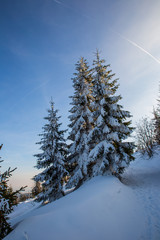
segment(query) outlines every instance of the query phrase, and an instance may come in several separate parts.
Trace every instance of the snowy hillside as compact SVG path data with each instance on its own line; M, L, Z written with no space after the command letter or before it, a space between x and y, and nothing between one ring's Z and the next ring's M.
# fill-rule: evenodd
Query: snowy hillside
M16 226L14 230L4 240L60 240L64 239L69 240L121 240L156 240L160 239L160 192L159 188L160 178L160 154L156 154L153 158L148 160L137 155L135 160L126 171L124 174L124 184L114 177L113 176L95 177L80 188L74 192L58 200L43 207L31 210L30 206L30 211L24 209L24 215L21 210L17 215L18 209L11 215L11 223Z

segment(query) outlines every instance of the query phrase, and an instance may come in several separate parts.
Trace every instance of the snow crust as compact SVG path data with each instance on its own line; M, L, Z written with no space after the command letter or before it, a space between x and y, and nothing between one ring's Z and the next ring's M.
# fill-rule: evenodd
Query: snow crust
M83 186L77 190L58 200L47 205L33 210L22 216L24 220L18 224L14 231L11 232L4 240L20 240L24 239L35 240L60 240L64 239L69 240L107 240L117 240L121 239L126 240L156 240L160 239L160 193L159 189L160 177L160 154L156 153L152 159L149 159L136 154L136 159L123 174L123 183L113 176L98 176L87 182ZM25 213L25 203L17 207L17 210L10 215L12 224L16 222L14 220L20 206L23 208Z

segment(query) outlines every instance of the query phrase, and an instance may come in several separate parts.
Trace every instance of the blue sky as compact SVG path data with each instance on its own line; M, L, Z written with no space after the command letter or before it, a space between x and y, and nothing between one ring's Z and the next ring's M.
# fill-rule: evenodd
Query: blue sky
M12 180L12 185L16 187L28 184L30 187L33 183L29 180L37 171L32 167L36 165L36 158L32 155L37 153L39 146L34 143L40 140L38 134L42 132L42 128L45 122L42 118L46 116L46 110L49 106L50 97L52 96L61 117L63 130L67 128L68 122L69 96L73 94L72 82L71 79L75 70L75 64L81 56L85 57L91 64L94 57L94 53L97 47L101 52L101 56L105 59L107 64L110 63L112 71L119 79L120 86L119 91L123 98L122 103L125 110L129 110L133 116L133 124L144 115L151 116L152 110L156 103L158 96L158 88L160 77L160 17L159 13L160 5L160 1L152 0L107 0L65 0L6 0L0 2L0 29L1 33L0 42L0 101L1 105L0 132L0 143L4 144L1 154L4 160L3 167L6 168L9 166L18 168L13 175Z

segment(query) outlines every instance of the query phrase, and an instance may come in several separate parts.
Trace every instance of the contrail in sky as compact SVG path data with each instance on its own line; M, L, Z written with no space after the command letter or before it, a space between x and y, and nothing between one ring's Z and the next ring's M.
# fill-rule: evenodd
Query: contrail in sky
M143 52L145 53L158 63L160 64L160 60L155 57L150 53L142 47L133 41L127 38L118 32L110 28L111 31L118 35L123 39L127 41L134 46L138 48ZM76 9L73 8L63 3L62 1L58 0L53 0L54 2L61 5L66 8L72 9L73 11L77 12ZM90 17L86 15L82 14L81 15L83 16L93 21L95 20Z
M160 64L160 60L155 57L150 53L136 43L127 38L121 34L117 32L112 30L113 32L117 34L122 38L130 43L134 46L138 48L142 51L148 55L158 63Z

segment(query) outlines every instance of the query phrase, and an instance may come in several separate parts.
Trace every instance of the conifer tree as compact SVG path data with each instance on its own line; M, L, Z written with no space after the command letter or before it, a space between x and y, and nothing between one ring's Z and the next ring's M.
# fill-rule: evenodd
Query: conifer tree
M2 173L1 171L0 174L0 240L4 238L12 229L9 222L8 221L8 214L12 212L13 210L13 206L17 204L16 199L17 201L17 195L20 191L24 190L25 187L23 187L18 190L14 192L8 185L8 181L11 176L12 176L12 172L15 171L16 168L11 170L10 167L9 169ZM0 164L1 163L4 161L0 160ZM1 151L2 146L1 144L0 149Z
M34 198L39 194L42 192L42 187L39 181L35 182L35 184L32 190L32 197Z
M105 61L100 59L98 50L96 56L96 58L93 63L94 65L93 71L92 92L93 98L92 109L93 113L92 115L94 126L88 137L88 141L90 148L90 162L88 166L88 173L90 177L92 177L100 174L111 173L117 176L123 172L124 168L130 161L134 159L132 155L134 146L133 143L126 141L126 138L130 136L132 129L130 126L131 122L126 119L131 117L129 112L123 110L121 105L117 103L122 99L120 95L116 96L115 94L117 90L119 85L117 83L118 79L113 79L115 74L111 74L111 70L108 70L109 66L104 64Z
M155 133L155 140L158 145L160 145L160 101L158 98L158 103L157 108L154 110L153 115L154 113L154 118L153 121L154 119Z
M75 77L71 79L73 80L74 94L71 98L73 99L71 103L72 107L70 111L71 115L70 114L69 118L71 122L69 126L71 129L68 139L72 142L69 149L69 163L75 166L71 174L71 177L68 186L74 186L79 187L87 178L87 163L89 154L89 150L87 142L87 137L91 129L90 116L91 116L90 105L91 97L90 86L92 78L91 77L91 71L85 59L81 58L76 65L76 70Z
M61 123L59 123L59 118L61 117L57 117L57 110L54 110L54 104L52 100L51 101L51 106L49 110L48 111L48 116L44 118L48 122L44 125L43 129L43 133L39 135L42 137L40 142L37 143L41 145L40 150L41 148L42 152L34 156L37 157L37 163L36 168L39 169L44 169L43 171L34 177L34 179L37 183L39 180L42 184L43 190L38 196L39 201L43 200L43 201L47 199L48 200L52 201L57 199L63 196L63 191L62 193L63 185L63 178L67 173L64 167L64 163L66 154L66 145L65 141L64 136L65 131L61 130L60 129Z

